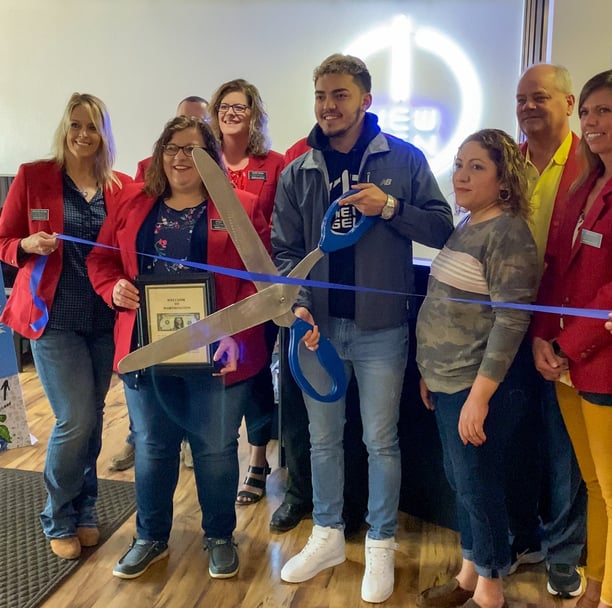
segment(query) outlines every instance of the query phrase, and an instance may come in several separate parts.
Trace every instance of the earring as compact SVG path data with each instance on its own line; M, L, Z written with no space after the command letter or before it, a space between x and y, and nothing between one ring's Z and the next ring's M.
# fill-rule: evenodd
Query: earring
M510 192L509 190L504 188L499 191L499 200L504 201L504 202L509 200L510 196Z

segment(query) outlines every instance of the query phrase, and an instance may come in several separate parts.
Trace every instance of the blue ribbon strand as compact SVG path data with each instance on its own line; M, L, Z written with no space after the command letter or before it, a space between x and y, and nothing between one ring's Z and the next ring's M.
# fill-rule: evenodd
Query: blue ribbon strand
M35 262L33 270L30 279L30 290L33 302L37 309L41 311L41 316L35 321L30 324L31 329L37 332L45 328L49 318L48 310L45 302L37 294L38 289L42 275L48 259L47 255L43 256L40 256Z
M322 288L329 288L380 294L385 295L399 295L409 297L425 297L420 294L412 294L366 287L361 287L295 278L277 275L270 275L263 273L256 273L200 263L143 253L135 252L136 254L201 270L218 273L250 281L256 281L270 283L279 283ZM588 318L608 320L609 310L536 305L455 298L448 298L452 301L502 308ZM47 257L42 255L37 262L30 282L30 286L35 303L38 308L44 311L44 315L35 323L39 327L45 325L48 319L48 314L45 304L35 294ZM121 250L117 247L98 243L66 235L57 235L58 239L96 247L101 247L114 250ZM40 270L35 279L38 266Z

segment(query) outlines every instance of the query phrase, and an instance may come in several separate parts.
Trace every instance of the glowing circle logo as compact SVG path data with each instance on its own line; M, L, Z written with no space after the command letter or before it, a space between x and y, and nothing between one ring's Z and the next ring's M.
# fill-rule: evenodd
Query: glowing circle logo
M439 31L428 27L415 27L411 19L403 15L394 18L391 23L369 31L350 44L344 52L364 59L372 73L387 74L386 81L374 91L372 111L378 115L383 130L408 141L424 151L435 175L440 175L449 170L458 146L465 137L479 128L482 111L482 93L479 79L471 62L464 52L455 42Z

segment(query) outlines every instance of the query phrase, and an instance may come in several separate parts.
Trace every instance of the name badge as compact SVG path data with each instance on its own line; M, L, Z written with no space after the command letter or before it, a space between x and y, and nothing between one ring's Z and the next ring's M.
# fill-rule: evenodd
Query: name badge
M30 209L30 219L36 221L49 221L49 209Z
M582 229L581 234L580 243L584 244L598 248L600 248L602 243L602 234L592 231L586 229Z
M225 231L226 229L224 223L222 219L212 219L210 223L211 225L211 229L215 231Z
M248 179L251 180L260 180L267 181L267 172L265 171L249 171L248 174Z

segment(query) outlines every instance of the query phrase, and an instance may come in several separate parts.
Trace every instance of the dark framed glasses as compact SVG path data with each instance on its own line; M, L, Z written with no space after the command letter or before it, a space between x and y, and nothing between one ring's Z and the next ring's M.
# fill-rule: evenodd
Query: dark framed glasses
M172 156L176 156L181 149L185 155L192 158L194 148L195 149L202 146L191 145L181 146L174 144L167 144L163 146L163 151L165 155Z

